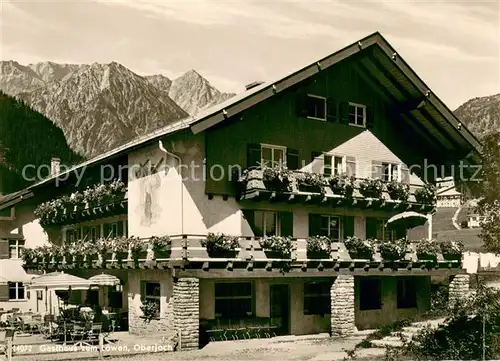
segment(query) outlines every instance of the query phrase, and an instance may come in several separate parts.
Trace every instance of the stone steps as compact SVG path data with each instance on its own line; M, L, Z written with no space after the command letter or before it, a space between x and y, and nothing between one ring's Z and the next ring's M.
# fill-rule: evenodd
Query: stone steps
M408 341L410 340L419 332L424 328L430 325L432 328L436 328L446 320L442 318L434 320L426 321L421 321L412 323L411 326L403 327L401 331L392 332L391 336L387 336L379 340L374 340L370 342L373 347L381 348L390 347L402 347L403 343L400 336L404 336Z

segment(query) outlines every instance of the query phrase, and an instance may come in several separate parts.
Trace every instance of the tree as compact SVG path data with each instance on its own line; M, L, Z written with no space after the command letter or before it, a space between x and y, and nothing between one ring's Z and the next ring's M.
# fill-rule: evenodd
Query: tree
M478 193L480 200L475 211L480 215L484 217L484 222L482 225L482 230L480 236L484 243L485 248L491 252L500 253L500 132L496 132L488 135L483 139L482 163L482 167L479 174Z

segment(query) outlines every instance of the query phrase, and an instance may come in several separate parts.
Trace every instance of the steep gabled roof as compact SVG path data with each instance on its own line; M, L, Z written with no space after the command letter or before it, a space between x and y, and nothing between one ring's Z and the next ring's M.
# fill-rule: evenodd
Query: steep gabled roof
M16 197L7 201L0 199L0 210L22 200L21 196L30 197L32 190L80 168L97 165L109 159L117 157L145 144L153 142L169 134L190 128L196 134L230 118L255 105L293 86L346 59L358 56L357 69L364 78L387 102L401 105L402 117L411 125L412 129L431 144L445 152L452 152L465 157L472 156L477 159L477 154L481 149L481 144L474 136L456 117L452 112L430 89L418 76L379 32L376 32L314 63L274 81L265 83L235 96L222 103L202 111L195 116L188 117L134 140L72 168L65 172L37 183L18 193Z

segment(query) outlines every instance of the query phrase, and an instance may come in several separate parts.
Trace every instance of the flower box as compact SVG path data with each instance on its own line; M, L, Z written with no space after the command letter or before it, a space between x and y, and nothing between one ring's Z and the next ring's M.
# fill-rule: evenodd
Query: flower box
M236 258L238 251L234 250L214 250L216 251L208 252L210 258Z
M154 256L153 254L153 259L166 259L170 258L171 254L171 241L169 237L167 236L163 236L159 237L157 236L153 236L149 241L151 249L153 250Z
M331 244L331 238L324 236L312 236L307 239L307 258L312 259L323 259L330 258Z
M352 198L353 193L354 189L354 184L355 178L342 173L341 175L337 175L329 179L329 184L332 191L335 195L339 195L348 198Z
M443 258L447 260L461 260L462 258L462 254L464 250L464 246L461 242L451 241L445 241L440 243L440 248L443 255Z
M271 259L289 259L291 258L291 254L286 254L280 251L267 249L264 249L264 252L266 256L266 258Z
M325 193L324 187L328 185L324 175L315 173L305 172L304 173L300 173L295 176L297 187L298 190L302 192L315 193Z
M416 250L417 258L421 260L436 262L439 249L438 245L433 241L429 241L429 240L424 239L420 241L419 241L416 246Z
M154 250L154 258L155 260L160 259L169 259L171 256L171 249L170 249L162 248L164 249L160 249Z
M330 257L330 252L326 251L307 251L307 258L310 259L329 259Z
M384 186L383 182L379 179L364 179L360 182L359 186L359 190L362 195L367 198L381 198L383 190L384 190Z
M263 176L262 178L266 189L268 190L281 192L290 190L291 184L292 172L285 167L277 167L267 168L267 167L263 169Z
M352 236L347 238L344 242L345 246L349 253L349 256L353 259L366 259L371 260L373 256L374 250L373 242L370 240L363 240L356 236Z
M379 248L381 256L384 261L396 261L404 258L407 252L406 240L403 239L395 241L379 241Z
M386 188L388 193L391 198L391 199L400 201L405 202L408 200L410 188L408 184L395 181L394 181L387 183Z
M429 183L426 183L422 188L418 188L415 192L414 195L417 203L424 204L434 204L436 201L436 187Z
M209 233L206 238L201 240L201 245L206 247L208 253L210 257L217 258L235 258L237 252L236 250L239 246L239 237L226 235L222 233L214 234L216 233Z
M118 262L122 262L128 259L128 252L124 251L113 252L113 260Z

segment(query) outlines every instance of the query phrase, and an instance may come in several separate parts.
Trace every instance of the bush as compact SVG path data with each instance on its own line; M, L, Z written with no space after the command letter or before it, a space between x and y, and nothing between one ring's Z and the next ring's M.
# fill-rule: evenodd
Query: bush
M487 359L498 359L500 355L500 343L498 342L500 333L500 291L492 289L480 284L475 295L465 303L457 303L446 323L435 329L428 328L423 330L404 346L406 354L418 360L442 360L446 359L457 360L475 360L482 359L483 353L483 335L485 344L484 352ZM485 332L483 334L483 319Z

